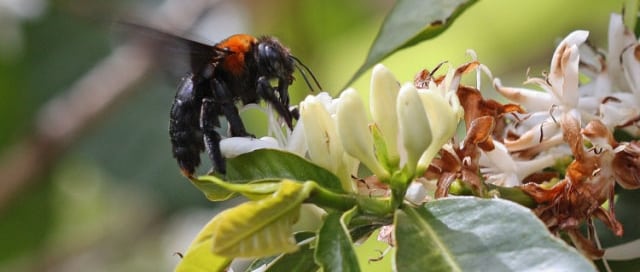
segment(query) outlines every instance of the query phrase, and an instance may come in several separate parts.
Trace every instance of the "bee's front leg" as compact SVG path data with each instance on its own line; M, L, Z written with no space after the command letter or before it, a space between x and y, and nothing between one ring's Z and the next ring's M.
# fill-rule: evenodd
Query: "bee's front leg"
M278 114L283 118L290 129L293 129L293 120L297 112L298 111L289 111L288 106L288 101L289 101L287 89L287 85L281 85L284 83L280 82L279 91L278 90L279 95L276 95L275 88L270 85L269 80L263 76L258 79L257 86L257 91L258 95L273 106Z

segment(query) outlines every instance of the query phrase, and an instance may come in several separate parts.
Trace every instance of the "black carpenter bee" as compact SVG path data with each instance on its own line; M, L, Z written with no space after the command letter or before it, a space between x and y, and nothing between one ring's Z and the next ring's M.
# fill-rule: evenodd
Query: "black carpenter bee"
M290 128L293 128L293 120L299 117L297 109L289 109L288 87L292 84L294 69L298 69L312 92L313 88L307 77L306 72L312 77L317 87L321 89L320 85L310 69L294 56L276 38L268 36L259 37L243 34L234 35L214 45L209 45L156 30L134 25L133 27L146 32L162 42L177 42L187 47L190 71L181 79L170 113L169 129L173 156L177 161L183 175L192 178L196 168L200 163L200 154L206 149L209 157L213 163L213 171L225 174L225 161L220 150L221 135L215 130L220 127L219 116L224 116L228 122L231 136L253 136L246 131L236 106L238 102L244 105L264 100L272 106Z

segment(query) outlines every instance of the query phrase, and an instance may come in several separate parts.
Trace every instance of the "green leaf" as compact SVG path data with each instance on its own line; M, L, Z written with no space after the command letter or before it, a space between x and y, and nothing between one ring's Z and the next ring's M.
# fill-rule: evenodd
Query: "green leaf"
M257 180L289 179L297 181L306 181L310 180L314 181L319 185L332 191L341 193L345 191L341 187L340 180L334 174L327 170L310 162L307 160L295 154L283 151L266 149L262 149L243 154L227 161L227 169L226 180L237 183L247 182Z
M277 191L280 187L280 180L272 180L258 181L248 184L239 184L229 183L222 180L215 176L202 176L197 179L192 181L198 188L204 192L208 199L213 201L226 200L235 193L239 193L252 200L257 200L265 197ZM218 196L224 196L219 198L214 198Z
M292 225L298 220L301 204L308 196L315 185L312 181L303 184L288 180L283 180L278 190L271 196L255 201L250 201L224 211L211 220L213 239L212 247L214 253L223 256L232 258L237 257L261 257L296 251L298 247L293 236Z
M364 63L355 74L347 85L351 83L372 66L378 63L395 52L421 42L435 37L441 33L452 24L455 19L467 8L476 2L476 0L451 0L447 1L437 0L399 0L387 16L374 42Z
M395 259L395 271L596 271L592 263L581 255L574 249L550 234L542 222L528 209L512 202L499 199L482 199L470 197L437 200L420 207L403 206L395 215L395 233L397 248Z
M272 263L268 265L267 271L271 271L275 272L282 271L317 271L319 267L314 260L314 248L311 248L311 243L306 244L301 246L299 250L295 252L287 254L284 254L275 259Z
M224 271L231 262L232 259L216 255L212 253L213 242L212 235L213 237L216 226L211 220L200 232L192 242L185 254L183 258L174 270L178 272L211 271Z
M291 253L283 254L276 256L271 256L255 260L245 271L254 271L266 268L266 271L317 271L319 267L315 262L314 257L314 248L312 248L313 241L315 240L316 232L299 232L295 234L295 238L299 246L299 250Z
M341 213L333 212L328 214L318 234L318 240L316 248L315 257L318 264L322 267L324 271L360 271L358 261L353 247L353 243L344 223ZM351 218L351 211L344 214Z
M196 179L190 179L191 183L197 188L205 194L206 198L212 201L223 201L228 199L234 195L234 193L204 177L200 177Z

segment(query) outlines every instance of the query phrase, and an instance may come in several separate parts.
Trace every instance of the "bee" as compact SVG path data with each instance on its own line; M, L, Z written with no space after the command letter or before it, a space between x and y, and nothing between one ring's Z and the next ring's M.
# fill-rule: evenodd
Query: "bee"
M195 170L200 164L200 154L205 151L213 164L212 172L225 173L225 161L220 150L221 135L215 130L221 127L219 117L224 116L229 123L230 137L253 137L246 129L239 115L237 104L243 105L265 101L271 105L289 128L293 129L293 120L300 118L297 109L290 109L288 88L294 80L294 70L298 70L311 91L315 90L308 78L307 72L318 88L322 89L318 81L310 69L291 53L289 49L280 43L276 38L269 36L256 37L245 34L236 34L214 45L207 44L142 26L132 26L143 31L162 42L179 43L186 47L188 54L188 71L181 80L170 111L169 133L172 147L172 153L178 164L183 175L189 178L193 177Z

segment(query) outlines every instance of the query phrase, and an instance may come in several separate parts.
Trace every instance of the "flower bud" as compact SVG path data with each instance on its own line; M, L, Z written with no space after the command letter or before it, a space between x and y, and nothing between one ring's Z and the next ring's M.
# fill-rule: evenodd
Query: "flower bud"
M457 126L461 116L444 97L437 93L430 90L420 90L419 93L424 109L430 124L430 130L432 134L432 140L428 148L421 156L418 162L417 174L419 175L427 169L432 160L444 144L455 134ZM457 98L455 95L450 98L453 100L453 104L458 104Z
M350 155L359 160L371 170L375 175L384 180L388 175L387 171L383 168L374 155L373 144L373 139L368 127L368 123L364 105L358 93L354 89L350 88L341 93L340 102L337 108L337 131L346 152Z
M396 113L396 104L392 102L397 100L398 93L400 85L392 73L382 64L377 64L373 69L371 81L370 98L370 107L373 120L382 133L383 138L386 143L387 151L389 160L392 165L397 163L399 159L398 146L398 121Z
M431 142L432 138L430 123L425 112L423 104L417 91L412 83L405 83L400 90L397 101L397 113L400 133L403 141L404 147L407 153L407 160L406 165L410 175L414 175L415 171L416 163L420 157L428 147Z

